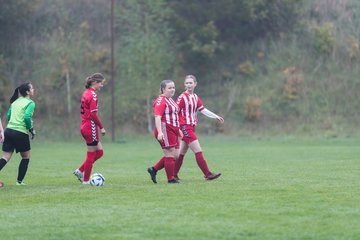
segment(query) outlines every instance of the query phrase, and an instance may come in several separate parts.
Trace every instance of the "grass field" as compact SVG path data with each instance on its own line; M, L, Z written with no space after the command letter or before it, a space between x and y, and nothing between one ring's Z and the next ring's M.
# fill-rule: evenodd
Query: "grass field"
M72 174L73 170L83 161L85 154L85 147L81 141L64 143L38 142L34 140L32 157L26 179L28 186L14 186L20 156L16 155L0 173L0 180L5 181L5 187L0 190L0 239L154 239L158 240L197 239L329 239L360 239L360 185L359 139L302 139L286 138L251 140L221 137L212 138L206 137L201 138L205 157L211 170L220 171L223 175L218 180L206 182L196 164L193 154L187 154L180 176L183 183L176 185L167 185L164 171L159 172L157 186L151 182L146 169L161 157L160 148L152 138L148 138L129 140L124 143L103 143L105 150L105 157L96 163L93 170L100 172L106 177L106 185L102 187L81 186Z

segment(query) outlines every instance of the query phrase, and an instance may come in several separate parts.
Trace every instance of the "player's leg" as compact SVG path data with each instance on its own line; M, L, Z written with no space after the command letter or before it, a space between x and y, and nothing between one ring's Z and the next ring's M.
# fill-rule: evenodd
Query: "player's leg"
M189 144L190 149L194 152L197 164L202 171L204 175L206 180L212 180L217 178L222 174L220 173L211 173L209 169L206 161L204 158L200 144L198 140L195 140Z
M195 132L195 127L191 126L187 126L187 136L186 140L184 136L184 138L187 142L189 147L194 153L197 164L203 173L205 177L209 176L211 174L208 168L207 162L205 160L203 156L201 147L199 141Z
M178 174L182 165L184 157L188 149L188 144L183 141L180 142L180 147L179 154L175 162L174 173L175 178L178 180L179 180Z
M93 165L95 161L98 149L102 149L102 146L98 147L99 143L99 141L98 130L93 121L90 122L82 125L80 130L83 137L85 141L87 146L87 150L86 159L80 167L74 171L74 173L83 184L88 184L91 182L89 181Z
M164 162L164 166L167 177L168 183L178 183L178 181L176 180L174 175L175 159L177 156L178 151L175 147L171 147L171 148L164 149L164 156L165 154Z
M0 160L0 172L1 170L7 163L8 162L9 162L12 156L13 152L3 152L3 155L1 159Z
M30 159L30 149L29 151L21 152L20 153L22 160L20 162L18 169L17 185L25 185L25 182L24 184L23 180L27 172Z
M180 149L179 154L176 160L175 165L175 169L174 171L175 177L178 181L179 179L178 174L182 165L184 157L187 152L189 147L189 143L190 143L198 138L197 137L195 133L195 129L194 126L186 125L181 125L180 128L183 134L182 140L180 144Z
M17 181L16 184L19 185L24 185L23 180L27 172L30 159L30 150L31 150L29 137L28 134L13 130L12 132L11 130L12 140L13 142L15 147L16 153L20 152L22 159L19 164L18 171Z
M169 183L179 183L174 177L174 170L175 160L178 156L179 150L178 151L179 145L178 133L179 129L170 125L166 125L166 123L162 123L162 129L164 136L162 141L158 141L164 152L164 156L152 167L147 170L149 173L153 182L156 183L156 172L164 166L167 177ZM157 140L157 128L154 132L154 136Z
M3 155L1 159L0 160L0 170L9 162L16 147L12 139L13 137L13 130L5 129L4 134L4 141L2 147Z
M165 156L162 157L162 158L151 167L147 168L147 171L150 175L152 181L155 185L157 183L156 176L158 171L165 167L164 166ZM156 128L154 130L154 137L159 143L162 148L163 148L164 143L157 140L157 138L158 132Z
M0 172L1 170L7 163L11 158L12 154L12 152L3 152L3 156L0 160ZM4 185L4 183L0 181L0 187L1 189Z
M150 175L152 181L156 184L157 182L156 178L157 172L158 171L162 169L163 167L164 169L165 156L163 156L160 160L151 167L150 166L147 170Z
M97 148L96 151L95 161L96 161L101 158L104 154L104 152L101 142L98 142Z
M203 156L202 151L200 144L198 140L193 140L189 145L190 149L194 152L195 156L195 157L197 164L203 173L205 177L209 175L210 173L207 163Z
M95 161L99 159L103 156L104 152L102 148L103 147L99 148L95 150L96 153L95 157ZM74 174L76 175L80 174L82 175L84 171L84 167L85 165L86 159L85 159L81 166L77 169L75 170ZM81 181L80 178L79 180ZM100 144L99 142L98 144Z
M89 184L90 182L90 177L92 170L93 165L95 161L96 155L97 146L94 146L88 145L87 149L87 153L86 158L84 165L83 178L83 184Z

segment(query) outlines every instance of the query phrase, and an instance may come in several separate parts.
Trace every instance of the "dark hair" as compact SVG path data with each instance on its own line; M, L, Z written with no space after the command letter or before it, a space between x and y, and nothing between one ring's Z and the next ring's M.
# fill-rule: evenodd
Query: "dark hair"
M166 88L167 84L172 83L174 82L171 80L163 80L160 84L160 94L162 94L164 89Z
M31 83L27 82L28 83L24 83L17 87L14 92L11 98L10 99L10 104L12 104L17 98L18 100L19 94L24 97L25 97L29 94L26 92L30 91L30 87Z
M85 81L86 85L85 86L86 89L90 88L91 86L94 82L98 82L98 83L103 81L105 80L105 76L104 78L103 74L99 73L96 73L92 74L93 75L87 77Z

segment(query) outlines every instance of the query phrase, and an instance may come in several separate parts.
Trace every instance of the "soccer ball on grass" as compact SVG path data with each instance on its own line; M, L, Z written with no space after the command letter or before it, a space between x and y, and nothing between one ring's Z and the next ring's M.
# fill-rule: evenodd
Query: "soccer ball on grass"
M95 173L91 175L91 176L90 184L93 186L103 186L105 182L105 180L104 176L100 173Z

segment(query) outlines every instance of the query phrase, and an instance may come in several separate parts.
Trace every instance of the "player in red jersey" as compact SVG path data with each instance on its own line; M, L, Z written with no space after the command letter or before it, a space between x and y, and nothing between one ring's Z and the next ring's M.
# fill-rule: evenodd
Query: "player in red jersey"
M185 79L184 83L186 90L178 97L177 102L179 106L180 110L179 114L180 128L183 134L183 137L180 146L180 153L178 158L175 163L175 167L174 172L176 180L179 180L178 173L180 169L185 155L189 147L194 152L197 164L202 171L206 180L212 180L218 178L222 173L212 173L208 168L207 163L203 156L201 147L195 132L195 128L197 124L197 112L200 112L206 116L210 118L217 119L220 123L224 123L224 119L204 107L201 100L194 91L194 90L197 85L197 81L194 75L188 75Z
M174 176L174 170L175 160L178 156L179 142L179 135L181 138L181 131L179 131L179 122L178 115L179 107L172 98L175 92L175 83L171 80L163 80L160 85L160 95L154 102L153 106L154 110L155 122L154 136L160 144L164 152L164 156L155 164L151 167L147 169L151 177L151 180L155 183L157 183L156 178L157 171L158 171L165 167L168 183L179 183Z
M81 100L81 106L80 110L81 116L81 122L80 131L87 145L87 155L86 159L80 167L74 171L74 174L79 180L83 184L90 184L89 180L94 162L103 156L104 151L101 143L99 137L98 130L99 128L101 133L104 137L106 131L98 116L98 98L96 92L102 88L105 80L104 76L100 73L94 73L94 74L86 78L86 89L83 94Z

